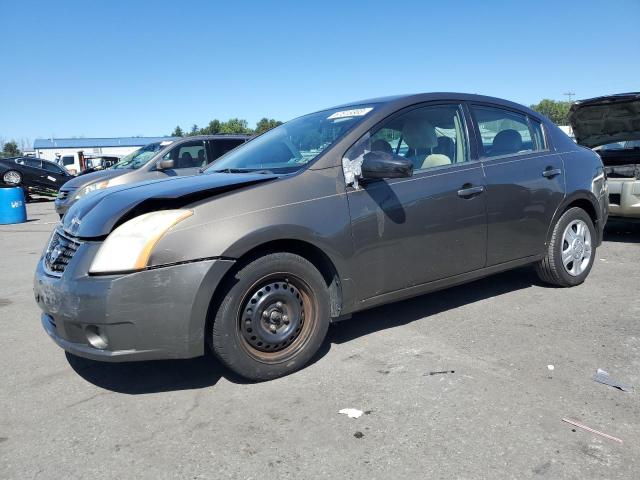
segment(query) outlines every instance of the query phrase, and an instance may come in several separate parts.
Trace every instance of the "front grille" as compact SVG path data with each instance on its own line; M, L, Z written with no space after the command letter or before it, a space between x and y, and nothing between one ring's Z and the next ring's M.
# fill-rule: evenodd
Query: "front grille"
M44 263L46 268L50 274L58 276L62 275L70 261L73 257L80 245L80 243L62 234L60 230L56 230L51 239L44 256Z
M621 194L615 194L611 193L613 194L609 194L609 202L612 204L616 205L620 205L621 199Z

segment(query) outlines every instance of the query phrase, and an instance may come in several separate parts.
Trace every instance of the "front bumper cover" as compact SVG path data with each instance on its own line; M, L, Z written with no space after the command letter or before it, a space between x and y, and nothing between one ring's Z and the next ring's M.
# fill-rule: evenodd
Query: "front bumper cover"
M61 277L53 277L45 272L42 260L38 263L34 281L34 296L43 313L41 320L45 330L54 341L66 351L82 357L110 362L195 357L204 354L206 320L211 299L216 287L234 262L226 259L211 259L158 268L125 275L87 276L88 264L99 244L84 243L80 248ZM100 336L101 342L90 341Z

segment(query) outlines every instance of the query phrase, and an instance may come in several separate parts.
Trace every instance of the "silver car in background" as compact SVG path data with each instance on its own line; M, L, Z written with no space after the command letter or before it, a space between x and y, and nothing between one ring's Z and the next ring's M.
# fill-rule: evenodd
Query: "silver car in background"
M106 169L79 176L69 181L62 186L55 201L55 209L61 218L76 201L94 191L118 185L128 184L148 180L153 180L181 176L196 175L205 167L221 156L249 139L249 135L206 135L187 137L178 140L170 139L149 144L124 157L115 165Z

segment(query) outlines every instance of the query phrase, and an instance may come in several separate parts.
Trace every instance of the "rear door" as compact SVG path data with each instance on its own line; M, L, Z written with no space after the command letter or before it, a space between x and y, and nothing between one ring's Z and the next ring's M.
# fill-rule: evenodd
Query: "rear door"
M544 133L544 129L540 122L522 112L488 104L471 104L470 109L476 125L475 129L479 153L486 177L487 189L486 196L488 219L487 266L538 255L543 252L550 223L555 212L565 196L563 164L561 156L552 150Z
M358 188L348 187L347 193L351 218L354 249L355 280L361 300L475 270L484 267L486 252L486 218L483 174L480 162L471 160L464 112L459 104L447 103L435 105L430 104L402 111L386 120L370 133L368 149L396 154L411 160L414 165L414 175L409 178L389 179L365 182ZM359 142L344 155L349 160L357 159Z
M43 167L42 182L45 186L46 185L55 190L57 190L70 178L63 169L57 165L51 162L43 161L42 164Z
M43 178L44 171L42 167L42 160L35 158L25 158L19 160L22 165L21 171L23 174L23 183L28 186L32 186L38 188L46 188Z

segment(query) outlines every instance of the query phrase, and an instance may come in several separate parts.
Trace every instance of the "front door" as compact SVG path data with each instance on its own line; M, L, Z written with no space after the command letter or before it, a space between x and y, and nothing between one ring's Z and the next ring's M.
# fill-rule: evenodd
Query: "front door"
M476 136L482 140L478 144L486 177L487 187L486 197L488 217L488 235L487 262L488 266L537 255L543 253L550 223L565 194L562 156L550 150L541 123L523 113L488 105L470 105L477 127Z
M485 265L486 251L486 218L483 171L479 162L471 162L464 118L461 107L456 104L422 106L403 111L384 122L382 126L369 134L370 149L384 151L410 159L414 165L414 175L408 178L363 182L358 188L348 187L348 197L352 226L354 249L355 280L361 301L382 294L464 273L481 268ZM355 158L352 151L360 142L345 155L349 159Z

